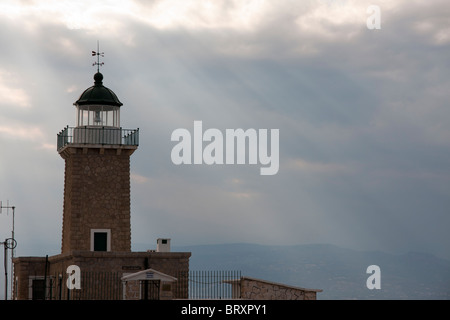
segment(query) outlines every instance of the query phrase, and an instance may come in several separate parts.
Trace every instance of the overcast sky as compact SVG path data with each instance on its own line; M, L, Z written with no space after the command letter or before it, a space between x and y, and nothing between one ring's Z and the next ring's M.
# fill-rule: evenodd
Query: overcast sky
M132 250L154 249L158 237L172 238L172 246L223 243L294 244L327 243L354 249L393 252L423 251L450 259L450 110L449 105L450 79L450 8L447 1L282 0L86 1L23 1L0 2L0 200L15 206L16 255L52 255L60 253L63 203L64 162L56 150L56 134L67 125L74 126L76 113L73 104L84 90L92 85L95 70L91 53L100 41L100 51L104 51L103 84L115 92L123 104L121 111L122 128L140 128L140 146L131 159ZM173 165L170 155L174 144L170 136L176 128L185 128L192 132L194 120L202 120L204 129L279 129L280 165L277 175L261 176L260 165ZM369 30L366 25L367 9L373 3L381 8L381 30ZM3 209L0 219L0 241L10 236L12 211Z

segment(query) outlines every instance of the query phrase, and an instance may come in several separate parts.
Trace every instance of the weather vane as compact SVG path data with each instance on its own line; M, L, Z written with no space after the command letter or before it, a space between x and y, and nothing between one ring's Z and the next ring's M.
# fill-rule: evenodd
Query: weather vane
M97 72L99 72L99 67L105 64L104 63L104 62L99 63L101 62L99 60L100 56L104 57L104 52L100 52L99 49L99 43L97 40L97 51L92 51L92 56L98 55L97 56L97 62L95 62L94 61L93 66L97 65Z

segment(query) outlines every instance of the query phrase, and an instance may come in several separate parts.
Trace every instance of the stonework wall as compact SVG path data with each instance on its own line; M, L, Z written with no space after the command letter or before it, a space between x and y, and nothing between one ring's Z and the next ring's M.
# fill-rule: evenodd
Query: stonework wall
M111 229L111 251L131 251L130 208L130 157L134 149L117 146L115 148L68 146L59 153L65 160L64 196L63 215L62 245L61 252L65 253L75 250L91 250L91 229Z
M45 275L45 269L46 257L29 257L21 263L19 264L14 263L14 272L15 280L14 278L13 296L15 299L19 298L19 291L20 293L20 299L28 299L30 295L29 289L30 283L30 279L36 277L41 277Z
M140 293L141 295L140 288L140 283L137 281L130 281L126 283L125 291L126 290L125 296L125 300L140 300L141 298Z
M16 283L14 284L15 290L14 294L17 300L28 299L30 295L29 288L29 281L30 277L43 277L47 274L48 278L53 277L55 280L60 274L66 276L67 267L71 265L77 265L80 269L81 273L96 272L117 273L119 280L123 275L151 268L177 278L180 273L188 274L189 270L189 263L191 252L106 252L74 251L72 252L49 257L48 256L47 269L45 273L46 257L19 257L14 259L14 273L17 279ZM188 281L180 281L172 285L172 290L177 292L180 298L188 299ZM104 291L104 285L101 283L88 287L86 283L82 284L82 289L89 293L93 298L98 297L97 291ZM122 283L118 283L113 287L118 291L122 289ZM86 297L85 292L75 292L80 297ZM166 292L161 298L167 298ZM108 278L104 280L110 282ZM54 294L57 294L56 289Z
M263 280L243 277L240 281L241 291L241 299L260 300L316 300L316 293L323 291L321 290L300 288L271 282Z
M130 281L126 282L125 287L125 293L124 300L139 300L143 299L141 289L141 285L140 281ZM174 297L173 290L176 284L161 281L158 285L159 287L159 300L172 300ZM148 298L151 299L153 298Z

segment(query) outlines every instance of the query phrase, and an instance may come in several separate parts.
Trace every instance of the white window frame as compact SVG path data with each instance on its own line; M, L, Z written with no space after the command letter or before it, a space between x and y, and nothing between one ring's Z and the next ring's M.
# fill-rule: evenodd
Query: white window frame
M33 299L33 294L32 296L33 290L33 281L36 280L45 280L46 279L45 287L45 292L44 294L46 298L47 298L50 292L50 281L55 277L51 276L47 276L47 280L44 276L29 276L28 279L28 299L31 300Z
M106 252L112 251L111 250L111 229L91 229L90 249L92 251L94 251L94 234L97 233L106 233L107 235L107 248Z

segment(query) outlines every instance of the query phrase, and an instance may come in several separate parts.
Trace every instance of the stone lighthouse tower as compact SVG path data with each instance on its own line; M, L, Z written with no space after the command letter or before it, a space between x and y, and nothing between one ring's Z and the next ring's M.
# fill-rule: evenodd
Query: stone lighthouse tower
M37 257L18 257L14 258L14 299L84 299L88 300L107 299L145 299L149 298L164 299L181 298L185 300L188 296L188 277L190 252L173 252L159 249L136 252L131 251L130 172L130 157L137 150L139 143L139 129L122 129L120 121L120 113L123 105L115 93L104 85L104 78L97 67L93 85L84 90L73 104L76 117L75 126L71 127L67 126L57 134L57 151L65 161L62 222L62 232L61 253L53 256ZM68 270L76 270L80 286L74 288L70 285L69 276L74 276ZM93 51L93 55L103 55ZM97 58L97 66L101 65Z
M130 157L138 146L138 129L123 129L120 125L120 111L122 104L114 92L103 85L103 76L98 70L94 77L94 85L86 89L74 104L76 111L76 127L67 127L58 134L58 152L65 161L63 225L61 253L77 250L102 251L131 251L130 210Z

